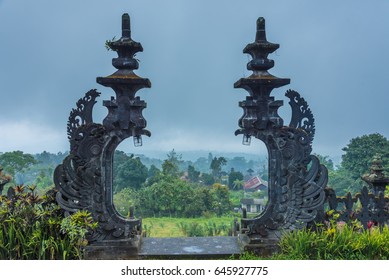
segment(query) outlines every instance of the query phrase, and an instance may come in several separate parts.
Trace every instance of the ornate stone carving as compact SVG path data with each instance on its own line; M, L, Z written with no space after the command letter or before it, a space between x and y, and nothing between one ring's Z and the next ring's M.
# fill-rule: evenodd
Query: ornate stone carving
M368 184L372 191L372 193L378 196L380 192L385 192L386 187L389 183L389 177L385 175L383 165L383 163L380 155L375 155L372 160L370 168L370 173L368 174L364 174L361 178Z
M375 155L372 160L369 174L362 175L362 179L368 184L368 187L362 186L361 191L353 196L348 192L344 197L337 196L335 191L331 188L325 188L326 198L325 202L328 204L328 209L335 213L339 214L338 220L341 221L348 222L358 220L366 229L371 225L383 226L389 222L389 198L384 195L386 187L389 183L389 177L384 174L384 169L382 165L382 161L380 155ZM324 208L323 206L321 220L328 221L332 218L324 213ZM319 218L318 222L322 222Z
M135 75L133 70L138 68L138 62L134 57L135 53L143 50L141 44L132 40L130 28L130 19L127 13L122 16L122 36L118 41L108 42L108 46L118 53L118 58L114 58L112 63L114 67L118 69L114 74L106 77L98 77L97 82L105 86L111 87L117 95L102 104L108 108L108 114L102 124L94 123L92 119L93 107L100 93L95 90L88 91L77 103L77 107L71 111L67 128L70 145L70 155L64 159L63 163L56 168L54 175L54 182L58 190L57 200L61 207L70 214L81 209L89 210L99 226L95 231L90 233L88 237L90 242L125 241L128 246L137 247L130 242L141 232L141 221L132 216L128 219L121 216L116 210L113 204L112 170L113 154L118 145L126 138L133 137L136 144L141 144L141 135L150 136L150 132L145 130L146 122L142 115L142 110L146 107L146 103L134 94L140 89L151 86L150 80Z
M287 90L285 96L290 99L289 103L291 107L292 111L292 115L291 120L289 126L297 129L299 128L304 130L309 136L311 142L313 141L315 130L314 118L310 108L305 100L299 94L299 93L293 90Z
M245 143L249 143L248 138L254 137L264 142L267 148L269 156L269 200L263 212L253 219L243 218L241 222L242 232L246 237L246 242L251 243L259 242L264 244L264 240L277 239L286 231L302 228L315 219L318 210L323 205L325 197L324 191L328 178L327 170L311 152L315 130L314 119L311 111L306 102L296 91L288 90L285 94L290 100L292 111L292 118L289 126L284 126L284 122L278 114L278 108L283 105L283 101L274 99L270 94L273 89L289 84L291 80L275 77L267 71L274 66L274 61L268 59L268 55L278 49L279 45L268 42L266 38L265 27L265 21L262 17L257 20L257 29L255 42L247 45L243 52L250 54L253 58L247 65L247 70L252 70L253 74L246 78L242 78L234 84L234 88L242 88L250 92L246 99L238 104L245 111L239 122L240 129L235 132L236 135L243 134Z
M364 186L359 193L352 196L350 192L344 196L338 197L333 189L329 188L326 189L326 199L325 201L328 206L328 210L332 210L333 213L339 214L338 221L348 222L358 220L364 228L368 228L370 223L380 226L387 224L389 220L389 198L384 196L383 191L376 194L369 192L368 188ZM322 216L317 222L328 221L333 217L324 213L324 208L323 211Z

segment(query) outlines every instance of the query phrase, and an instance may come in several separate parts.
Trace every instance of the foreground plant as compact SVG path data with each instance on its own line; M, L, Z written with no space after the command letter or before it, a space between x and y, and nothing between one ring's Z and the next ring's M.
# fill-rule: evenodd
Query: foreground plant
M92 220L90 213L83 211L74 214L65 218L61 209L55 202L55 191L51 190L41 197L36 194L34 187L17 186L8 191L8 196L0 196L0 259L20 260L35 259L81 259L83 256L83 249L87 242L85 237L88 231L93 229L97 226Z
M327 226L323 226L315 231L308 229L304 229L286 234L280 241L280 253L273 258L284 259L315 260L389 260L389 230L388 226L382 227L372 227L366 230L356 222L353 223L340 225L337 223L332 223Z

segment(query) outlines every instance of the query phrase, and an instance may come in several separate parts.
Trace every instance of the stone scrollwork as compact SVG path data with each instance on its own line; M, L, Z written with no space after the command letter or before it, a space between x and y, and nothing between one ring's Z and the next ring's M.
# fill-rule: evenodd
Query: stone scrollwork
M290 122L289 127L300 128L306 131L312 141L314 137L315 131L314 117L306 101L301 97L299 93L293 90L287 90L285 96L290 99L289 103L291 107L292 111L292 117Z
M76 105L77 107L71 111L68 122L67 127L68 140L77 138L75 136L76 131L80 126L88 124L93 122L92 111L93 111L93 107L96 102L96 98L101 94L94 89L87 92L83 98L79 99Z

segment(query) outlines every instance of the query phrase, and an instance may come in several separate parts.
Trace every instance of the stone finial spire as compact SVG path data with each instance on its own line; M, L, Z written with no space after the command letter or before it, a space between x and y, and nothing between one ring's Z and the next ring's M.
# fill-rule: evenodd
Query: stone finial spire
M370 173L362 176L362 180L363 180L368 183L368 184L372 189L373 193L378 196L378 192L384 192L386 187L389 183L389 177L384 174L383 162L382 161L381 156L377 154L373 157L370 168Z
M130 18L128 14L126 13L122 15L122 37L132 38L131 37L131 33Z
M257 25L256 38L255 40L256 42L261 41L267 41L266 38L265 21L266 20L262 17L259 17L257 20Z
M267 41L266 37L265 22L265 18L259 17L256 23L256 32L255 41L249 44L244 48L243 53L246 53L252 56L252 60L247 65L247 69L254 72L253 74L247 78L243 78L237 81L234 85L235 88L243 88L249 91L251 95L255 95L258 93L269 95L272 90L290 83L290 79L276 77L268 73L268 70L274 66L274 60L268 59L268 55L272 53L279 48L279 44L275 44ZM252 90L255 88L262 88L259 90Z
M97 77L97 82L102 85L112 88L116 94L116 98L113 97L109 100L105 100L102 104L108 108L108 115L104 120L103 124L110 130L119 128L124 130L131 131L131 135L134 136L134 144L138 147L141 133L150 136L150 132L144 129L146 126L146 121L142 115L142 111L146 106L146 102L135 96L139 89L152 87L149 79L140 77L133 72L138 69L139 65L138 61L135 57L135 53L144 51L142 45L131 38L130 19L129 15L126 13L122 15L122 37L115 41L108 41L107 44L110 49L117 52L118 57L112 59L112 65L118 70L114 73L106 77Z
M118 82L121 83L131 83L135 81L134 79L143 87L149 87L152 85L148 79L141 78L134 74L133 70L135 70L139 68L138 60L134 58L137 52L142 52L143 48L140 43L135 41L131 38L130 19L129 15L126 13L122 15L122 37L115 41L108 41L107 44L110 49L117 52L118 57L112 59L112 64L118 71L111 75L103 78L98 76L97 82L105 86L111 87Z
M279 44L274 44L266 40L265 19L261 16L256 23L256 32L255 41L249 44L244 48L243 52L252 56L252 60L247 65L247 69L254 72L249 77L239 79L234 85L235 88L243 88L249 92L249 96L247 96L245 101L240 102L239 106L243 108L244 112L243 116L239 121L239 125L242 129L236 132L236 134L245 134L243 143L248 145L249 141L250 129L254 128L259 129L265 129L271 126L283 126L283 121L277 112L278 108L283 105L282 99L274 101L274 97L270 96L271 91L276 88L286 85L290 83L290 79L284 78L279 78L272 75L267 71L274 66L274 61L268 58L268 55L272 53L279 48Z

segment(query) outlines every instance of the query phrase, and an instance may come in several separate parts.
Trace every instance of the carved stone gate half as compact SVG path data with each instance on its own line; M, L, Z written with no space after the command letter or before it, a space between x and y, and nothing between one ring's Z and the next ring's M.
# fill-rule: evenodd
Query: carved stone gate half
M145 129L146 121L142 115L142 110L146 107L146 103L135 95L139 89L151 87L150 80L138 76L133 72L140 66L134 56L138 52L143 51L141 44L131 39L130 20L128 13L122 16L122 36L119 40L107 42L109 48L117 52L119 56L111 61L117 71L109 76L96 78L99 84L112 88L117 95L102 103L109 111L102 124L94 123L92 117L93 107L100 93L95 90L88 91L85 96L77 102L77 108L71 111L67 127L70 144L70 153L56 169L54 173L54 182L58 190L57 201L64 210L70 214L82 209L90 211L93 217L98 223L98 228L87 236L90 244L87 249L90 258L119 259L137 257L141 246L141 220L134 218L133 210L129 218L122 217L116 210L113 204L113 155L116 148L124 140L132 136L136 146L142 144L142 135L151 136L150 132ZM234 86L249 91L249 96L238 105L245 111L239 122L240 127L235 134L243 134L243 144L249 144L250 138L254 137L264 142L267 147L269 155L269 200L263 213L249 220L245 215L237 226L237 236L233 238L243 251L249 249L263 253L273 249L283 232L304 227L316 217L316 212L324 202L324 188L327 182L327 171L311 153L311 146L315 130L314 119L306 101L296 92L289 89L286 93L292 108L292 120L287 127L276 111L284 104L270 95L273 89L289 84L290 80L278 78L267 72L274 66L274 61L266 57L280 46L266 41L264 18L258 18L255 42L247 45L243 52L250 54L253 58L246 67L254 73L236 82Z
M278 49L280 45L267 42L264 18L258 18L255 42L249 44L242 50L253 58L247 65L247 69L254 72L249 77L240 79L234 84L234 88L243 88L249 92L249 96L238 105L243 108L244 113L239 122L240 129L235 132L236 135L243 134L243 144L249 144L252 136L264 142L267 148L269 157L269 185L268 202L263 212L255 218L249 219L244 217L241 221L241 241L245 248L257 251L274 251L277 242L284 232L302 228L315 219L317 212L324 203L325 196L324 189L328 180L328 173L326 168L320 164L319 159L311 154L315 128L313 115L305 100L296 91L290 90L286 91L292 111L292 116L289 125L284 125L284 121L278 114L278 110L283 104L283 100L276 100L270 95L272 90L290 83L290 79L279 78L269 74L268 70L274 66L274 60L268 59L268 55Z

